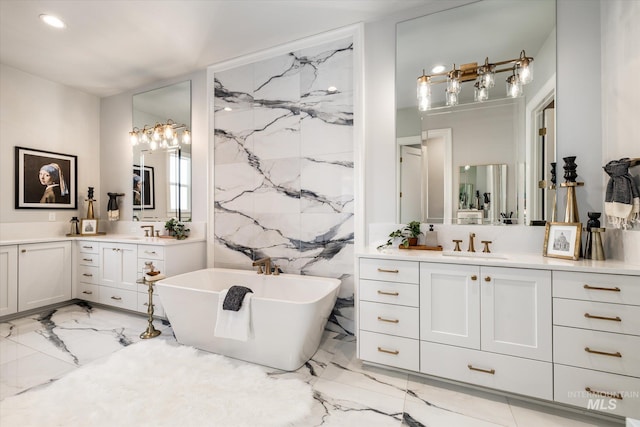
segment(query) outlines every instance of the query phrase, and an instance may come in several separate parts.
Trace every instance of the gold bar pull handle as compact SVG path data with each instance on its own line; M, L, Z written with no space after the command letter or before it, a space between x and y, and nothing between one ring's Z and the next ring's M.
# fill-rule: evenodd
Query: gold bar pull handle
M379 347L377 347L377 350L380 352L386 353L394 355L398 355L399 353L399 351L397 350L390 350Z
M382 295L399 296L399 292L390 292L378 290L377 293Z
M622 356L620 352L611 353L609 352L604 352L595 350L591 350L589 347L585 347L585 349L584 350L589 353L595 354L608 356L621 358Z
M495 374L495 369L486 370L486 369L477 368L473 366L470 364L468 364L468 369L475 371L486 373L493 375Z
M583 287L584 289L591 290L600 290L604 291L621 292L621 289L617 287L610 288L606 287L601 287L591 286L587 284L586 283Z
M111 299L118 301L122 300L122 298L120 297L112 296Z
M92 291L83 291L82 293L89 295L93 294L92 293Z
M585 391L594 394L606 397L609 397L620 400L623 400L623 396L619 393L609 392L605 392L592 389L589 387L585 387Z
M399 273L399 270L397 269L392 270L388 269L378 268L378 272L393 273Z
M83 273L83 276L87 277L91 277L94 275L87 273Z
M376 318L380 321L392 323L396 323L395 324L399 323L399 320L397 319L390 319L384 318L380 316L379 316Z
M92 262L92 259L90 258L83 258L83 261L88 262Z
M594 319L607 320L620 322L623 320L618 316L612 317L608 317L592 315L588 313L585 313L584 316L586 318Z

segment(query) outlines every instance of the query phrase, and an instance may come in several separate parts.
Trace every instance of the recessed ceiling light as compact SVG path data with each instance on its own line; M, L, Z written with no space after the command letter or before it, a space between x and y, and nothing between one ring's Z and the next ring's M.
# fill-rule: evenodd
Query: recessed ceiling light
M435 74L438 73L443 72L445 70L445 66L443 65L437 65L433 67L431 71Z
M52 15L44 14L42 14L38 17L46 24L55 28L65 28L66 26L64 22L58 18Z
M328 92L335 92L337 91L337 87L333 86L331 86L327 88Z

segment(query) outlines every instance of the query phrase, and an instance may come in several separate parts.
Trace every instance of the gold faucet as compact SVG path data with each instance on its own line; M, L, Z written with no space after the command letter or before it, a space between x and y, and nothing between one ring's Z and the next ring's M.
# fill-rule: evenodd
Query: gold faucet
M258 274L263 274L262 266L264 266L264 274L269 275L271 275L271 261L270 257L266 257L255 261L252 264L252 266L257 266L261 267L258 270Z
M469 236L469 243L468 252L475 252L474 242L475 234L476 233L470 233Z
M145 237L153 237L154 235L154 226L152 225L144 225L139 228L145 229ZM146 230L149 228L151 232L149 236L149 230Z

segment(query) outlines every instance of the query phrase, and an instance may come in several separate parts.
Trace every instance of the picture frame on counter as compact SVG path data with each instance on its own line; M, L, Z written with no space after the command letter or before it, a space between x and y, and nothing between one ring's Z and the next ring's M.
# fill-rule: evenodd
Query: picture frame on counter
M550 222L546 224L543 254L546 257L551 257L574 260L578 260L580 256L582 223L576 223Z
M94 235L98 234L98 220L96 219L83 219L81 220L80 229L80 234L83 235Z

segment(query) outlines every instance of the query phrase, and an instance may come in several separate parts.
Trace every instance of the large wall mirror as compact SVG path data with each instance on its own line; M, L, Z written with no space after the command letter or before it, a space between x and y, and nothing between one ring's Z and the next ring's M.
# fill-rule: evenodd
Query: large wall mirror
M398 162L398 221L403 224L413 220L432 223L461 224L523 224L542 223L553 219L555 191L551 170L555 159L556 0L484 0L397 24L396 91L396 127ZM527 83L527 58L532 58L533 79ZM428 96L419 109L417 93L424 95L428 86ZM418 87L419 77L430 84Z
M133 148L133 162L132 168L133 178L133 218L138 220L153 221L164 221L170 218L176 218L182 221L191 221L191 143L176 139L167 143L163 140L137 143ZM149 129L159 124L174 123L177 130L191 129L191 81L187 81L133 95L133 129Z

